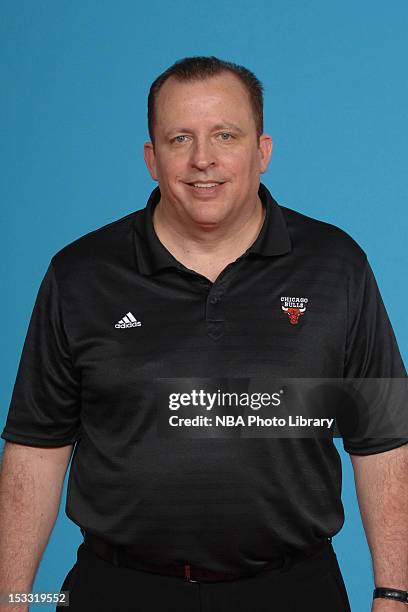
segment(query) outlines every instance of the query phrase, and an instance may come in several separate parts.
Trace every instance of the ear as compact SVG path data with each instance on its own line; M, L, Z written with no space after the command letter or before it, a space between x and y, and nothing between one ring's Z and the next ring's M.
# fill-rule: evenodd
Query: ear
M153 180L158 181L156 162L154 147L153 143L149 141L144 143L144 159L150 174Z
M272 152L273 146L273 142L271 137L267 134L262 134L259 139L259 146L260 172L265 173L268 167Z

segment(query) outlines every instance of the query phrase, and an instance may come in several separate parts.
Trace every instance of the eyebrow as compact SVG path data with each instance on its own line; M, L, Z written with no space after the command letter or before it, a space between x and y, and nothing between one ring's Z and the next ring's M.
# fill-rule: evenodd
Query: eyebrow
M232 129L240 133L240 134L244 134L244 131L237 125L233 123L229 122L224 122L222 123L217 124L211 129L213 130L228 129ZM168 136L173 133L186 132L191 132L191 129L186 127L176 127L176 128L169 130L166 132L166 136Z
M229 128L231 128L242 134L245 132L237 125L233 123L225 122L222 123L218 124L215 126L214 127L215 130L222 129L226 127Z

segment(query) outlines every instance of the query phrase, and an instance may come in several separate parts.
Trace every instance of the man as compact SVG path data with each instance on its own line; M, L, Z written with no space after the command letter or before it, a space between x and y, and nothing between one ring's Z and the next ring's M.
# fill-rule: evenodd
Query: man
M176 414L204 416L200 399L214 397L222 390L244 391L260 380L300 378L404 378L406 374L389 321L363 250L343 231L277 205L259 177L267 169L272 150L272 138L263 132L261 84L249 70L211 57L182 59L155 80L149 94L149 130L151 141L145 144L145 162L158 187L151 194L147 207L76 241L54 256L38 294L3 436L7 440L2 469L1 536L2 560L0 582L2 591L28 592L57 513L62 483L74 443L66 511L86 537L60 590L69 591L71 610L216 611L343 611L351 609L331 540L343 524L340 459L331 438L279 437L240 435L204 426L194 435L192 423ZM408 587L407 438L350 438L343 441L352 458L362 516L372 554L375 586L392 590L373 600L373 612L400 611ZM169 426L169 409L175 419L176 427ZM273 398L280 402L283 386Z

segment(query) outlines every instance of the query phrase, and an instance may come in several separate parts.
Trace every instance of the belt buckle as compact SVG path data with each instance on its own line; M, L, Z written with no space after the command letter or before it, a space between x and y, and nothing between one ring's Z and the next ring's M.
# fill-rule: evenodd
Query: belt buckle
M186 564L188 563L184 564L184 576L187 582L196 583L199 581L195 580L192 580L191 577L191 569L190 564Z

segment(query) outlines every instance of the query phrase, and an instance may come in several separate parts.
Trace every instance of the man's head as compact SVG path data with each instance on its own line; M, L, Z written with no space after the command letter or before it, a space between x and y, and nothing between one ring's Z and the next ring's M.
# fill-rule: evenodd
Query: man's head
M258 137L263 133L263 86L257 77L248 69L240 65L231 62L227 62L214 57L197 56L199 57L188 57L176 62L155 79L150 88L148 99L148 128L150 140L154 145L154 131L156 116L156 101L162 86L171 76L181 82L185 82L197 80L202 80L228 72L236 76L240 81L247 91L252 109L256 126Z
M149 130L151 142L145 144L145 159L152 178L158 181L163 201L176 215L209 228L237 217L244 206L253 205L257 196L260 174L266 170L272 150L272 139L263 132L262 85L248 69L210 57L191 57L177 62L156 79L150 89L148 105ZM197 186L217 183L215 187Z

